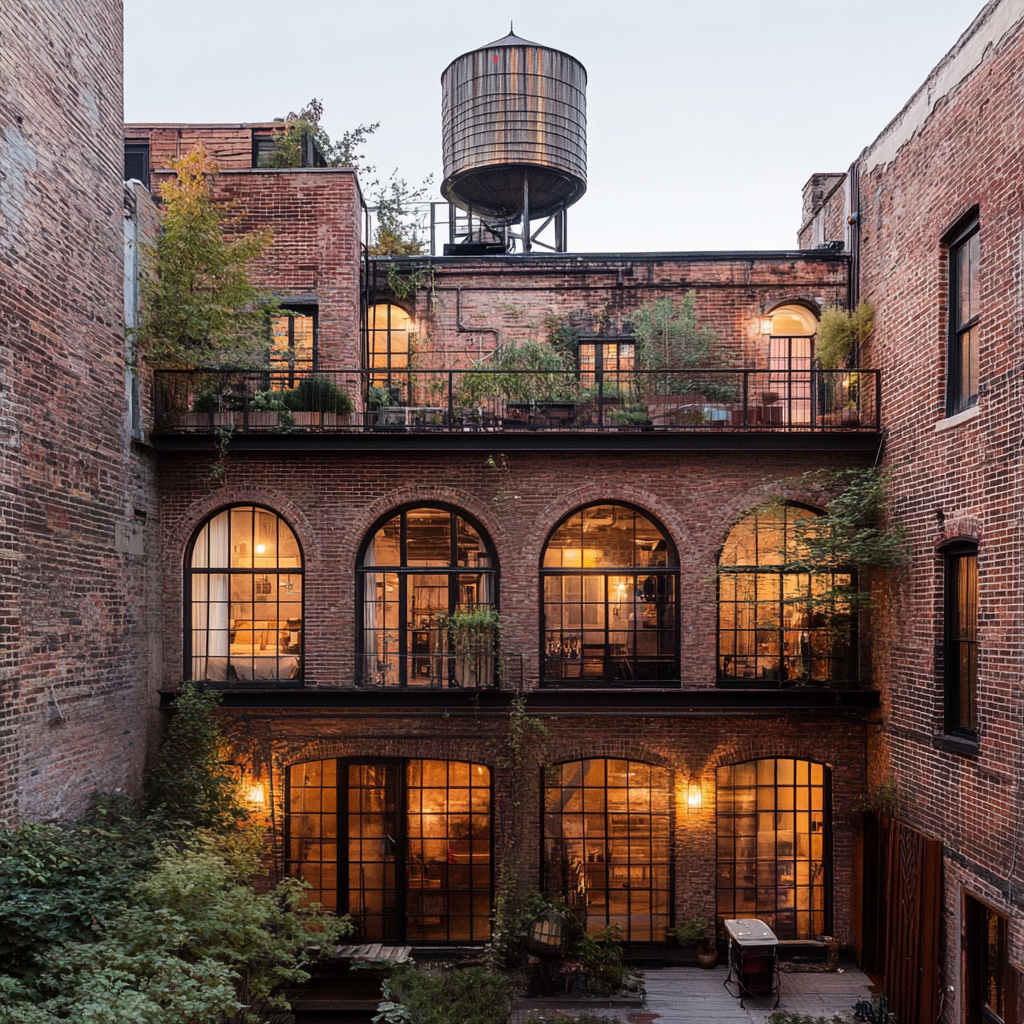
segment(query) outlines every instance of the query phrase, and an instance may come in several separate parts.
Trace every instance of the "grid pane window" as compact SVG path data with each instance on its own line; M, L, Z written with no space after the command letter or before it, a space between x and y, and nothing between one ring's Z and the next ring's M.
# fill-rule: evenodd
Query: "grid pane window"
M191 679L215 682L244 682L298 679L301 674L303 608L303 568L297 540L288 525L272 511L252 506L241 506L219 512L202 526L193 544L185 588L190 597L191 625L188 635L187 673Z
M595 759L558 765L550 769L545 791L543 855L545 887L549 896L566 901L591 934L613 925L621 928L625 941L641 942L663 941L670 922L672 886L671 859L671 780L669 770L633 761Z
M571 515L558 527L545 548L541 578L543 605L544 682L565 685L601 685L666 684L678 681L677 562L666 535L653 521L634 509L619 505L593 506Z
M831 896L827 880L828 788L827 768L819 763L788 759L764 759L720 768L717 773L717 910L719 933L725 919L757 918L765 922L780 939L804 939L825 933L829 925Z
M950 245L949 254L950 285L949 290L949 345L947 413L954 414L976 405L978 396L979 358L978 320L980 315L979 285L980 238L976 222L968 229L973 232Z
M289 875L305 879L312 887L304 895L305 902L317 902L330 911L337 911L337 873L338 859L337 836L337 786L336 763L333 759L291 766L289 770L289 810L286 867Z
M631 341L591 341L581 340L578 347L580 380L582 386L591 387L600 381L604 384L606 396L618 389L627 390L632 386L632 373L635 367L635 344Z
M801 537L817 515L808 510L785 505L777 509L759 510L746 517L730 531L721 555L719 581L719 681L744 685L781 685L852 682L855 678L853 619L846 594L854 583L850 573L809 574L787 571L787 565L800 556Z
M978 578L977 549L972 545L958 545L945 554L945 585L946 607L945 638L946 684L946 731L975 737L977 733L978 619Z
M377 385L386 384L388 380L387 371L406 370L409 364L411 317L400 307L389 304L379 304L370 307L367 313L367 352L369 369L384 371L378 376L374 376L371 383Z
M270 356L270 368L277 372L271 385L278 390L288 387L294 387L297 381L314 369L315 353L315 319L313 314L295 314L271 317L272 342Z
M354 917L362 941L484 942L490 938L492 825L490 772L486 766L472 763L422 760L356 763L330 760L292 766L289 770L287 829L287 863L289 874L307 879L314 887L305 898Z
M433 506L408 509L385 522L367 544L359 571L362 600L360 678L366 685L439 687L489 685L493 681L496 651L482 641L470 652L454 649L448 624L454 613L493 610L496 606L496 583L495 560L490 544L475 526L453 511Z

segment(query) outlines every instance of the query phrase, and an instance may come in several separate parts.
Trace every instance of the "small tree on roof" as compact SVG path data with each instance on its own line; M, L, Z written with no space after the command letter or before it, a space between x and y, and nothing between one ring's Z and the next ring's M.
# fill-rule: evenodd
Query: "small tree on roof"
M141 331L142 348L150 365L167 368L193 368L197 366L254 366L267 364L270 341L269 313L276 311L277 302L250 282L250 266L263 254L273 239L270 230L242 235L229 241L222 231L222 213L212 196L211 177L219 169L200 144L184 158L170 162L177 176L161 185L160 233L151 253L143 284L144 310Z

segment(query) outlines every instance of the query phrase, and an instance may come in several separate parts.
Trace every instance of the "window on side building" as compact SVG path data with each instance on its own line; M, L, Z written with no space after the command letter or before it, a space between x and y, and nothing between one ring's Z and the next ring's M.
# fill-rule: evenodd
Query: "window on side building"
M1008 935L1008 922L1006 917L971 896L964 894L962 943L965 956L966 978L965 1024L1017 1024L1016 1006L1017 994L1016 974L1009 960Z
M272 343L270 357L271 369L275 371L274 384L277 388L292 387L316 368L317 344L317 307L296 306L282 315L271 318Z
M188 557L185 582L186 608L185 655L187 679L229 684L301 679L303 642L303 560L296 537L285 521L271 510L253 506L235 506L219 512L208 519L197 532Z
M720 685L783 687L799 684L851 683L856 681L854 623L844 592L852 585L852 573L812 574L792 571L788 566L796 559L800 535L819 513L802 507L787 505L754 510L730 530L719 561L718 677Z
M954 415L976 405L978 397L979 359L979 262L980 252L978 216L975 211L947 236L949 281L948 286L948 327L947 392L946 409L947 415Z
M977 739L978 607L978 585L977 546L972 542L955 542L943 550L945 605L944 640L945 707L945 732L969 739Z
M549 685L588 687L617 686L670 686L679 684L679 641L677 611L678 559L673 545L662 527L643 512L618 503L589 506L570 515L558 526L545 547L541 571L543 668L542 682Z
M126 142L124 148L124 181L135 179L139 181L149 190L150 186L150 149L148 141Z

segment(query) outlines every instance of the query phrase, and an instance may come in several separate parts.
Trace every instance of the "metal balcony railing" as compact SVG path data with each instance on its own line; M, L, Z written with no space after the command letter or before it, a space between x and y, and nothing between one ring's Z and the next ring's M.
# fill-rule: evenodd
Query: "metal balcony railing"
M157 371L155 375L155 430L159 433L210 433L225 429L244 433L343 432L592 431L879 431L882 380L878 370L713 370L678 368L613 372L466 370L353 371L221 370Z

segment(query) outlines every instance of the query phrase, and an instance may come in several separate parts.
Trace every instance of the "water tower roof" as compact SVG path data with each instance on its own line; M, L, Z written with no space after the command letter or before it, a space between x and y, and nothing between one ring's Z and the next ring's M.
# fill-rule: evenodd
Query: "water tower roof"
M497 47L520 45L535 46L544 46L518 36L512 31L510 26L510 32L504 37L484 45L479 49L487 49Z

